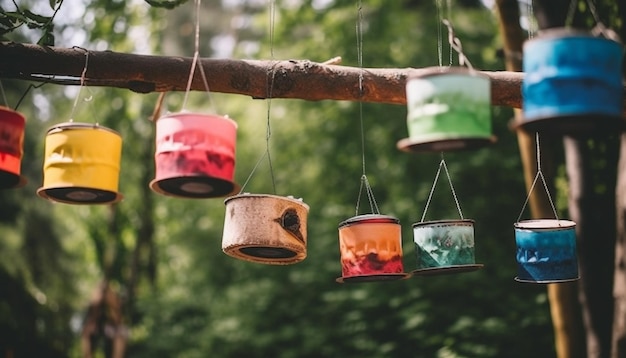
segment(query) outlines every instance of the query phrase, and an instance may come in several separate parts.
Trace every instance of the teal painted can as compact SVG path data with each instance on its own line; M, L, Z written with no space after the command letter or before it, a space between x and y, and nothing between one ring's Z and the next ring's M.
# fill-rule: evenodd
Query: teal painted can
M482 268L483 264L475 264L474 243L474 220L463 219L459 220L442 220L413 223L414 240L416 249L417 267L411 274L420 276L473 271Z
M538 220L527 220L514 223L515 237L517 249L516 256L518 267L518 276L514 279L519 282L540 283L555 283L572 281L579 279L576 243L575 222L567 220L542 219Z
M523 108L524 118L520 126L528 131L548 131L566 134L586 132L590 130L611 130L623 128L624 122L622 117L623 109L622 63L623 47L619 42L602 37L597 37L583 31L563 28L544 30L538 36L524 43L523 68L525 75L522 84Z

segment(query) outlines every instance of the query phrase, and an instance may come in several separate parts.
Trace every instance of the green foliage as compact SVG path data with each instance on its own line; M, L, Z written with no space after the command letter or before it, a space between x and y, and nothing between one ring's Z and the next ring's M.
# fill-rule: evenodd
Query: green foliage
M36 29L40 31L41 35L37 43L44 46L53 46L55 41L53 21L58 11L61 7L63 0L50 0L50 7L53 11L52 16L47 16L35 13L26 8L19 8L14 1L15 11L7 11L0 6L0 40L4 41L8 40L7 35L13 32L24 25L29 29Z
M126 303L127 322L131 327L128 357L229 357L501 357L554 356L552 328L545 288L513 282L516 270L512 227L526 196L515 137L506 126L512 111L493 107L493 134L500 139L493 146L473 151L444 154L465 217L476 221L476 261L486 266L477 272L437 277L422 277L393 283L339 284L334 280L341 275L337 224L355 214L363 165L381 212L401 219L405 270L414 270L416 258L411 225L421 217L441 157L439 153L406 154L397 150L395 142L407 136L405 106L345 102L280 100L262 101L224 94L190 94L190 111L226 113L239 124L236 182L247 183L244 191L301 197L308 206L308 259L292 266L270 266L236 260L222 253L220 245L224 218L224 200L191 200L159 196L147 188L153 176L154 124L150 121L157 97L101 88L85 89L75 115L77 121L96 122L120 132L124 139L120 183L125 200L111 208L51 204L33 196L41 180L42 143L46 127L67 118L76 92L48 86L32 92L23 103L29 114L24 166L30 185L22 191L1 192L0 287L12 287L11 292L0 290L0 334L3 338L31 332L30 321L44 320L48 328L22 346L42 341L42 351L76 352L77 338L68 328L70 317L82 317L92 291L103 277L115 283ZM341 55L344 65L358 66L356 23L357 9L353 1L278 1L274 33L271 40L266 6L244 1L235 8L221 9L217 2L208 3L202 35L202 56L212 56L211 37L236 32L235 56L306 58L319 62ZM363 67L402 67L447 65L450 50L433 2L376 0L363 2ZM181 6L170 12L142 7L133 2L97 0L89 3L86 12L99 20L87 26L89 41L120 51L133 51L138 43L128 34L137 27L148 29L150 48L189 55L193 52L189 26L191 6ZM471 63L478 69L501 69L494 17L473 0L453 5L451 21ZM446 182L440 178L426 220L459 217ZM163 111L180 111L183 93L167 94ZM37 20L23 15L1 21L2 26ZM233 31L229 17L218 11L228 11L245 25ZM370 211L363 196L358 213ZM165 7L184 1L157 1ZM272 134L266 143L266 124L270 124ZM39 304L40 292L46 295L48 301ZM268 158L262 156L269 149L272 172Z

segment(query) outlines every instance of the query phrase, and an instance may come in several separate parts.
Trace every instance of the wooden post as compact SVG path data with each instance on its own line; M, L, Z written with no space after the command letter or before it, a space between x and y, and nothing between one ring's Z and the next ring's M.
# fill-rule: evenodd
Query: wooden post
M554 284L548 285L547 289L550 302L550 308L555 337L555 346L558 358L584 357L585 350L583 329L580 323L580 307L577 300L577 286L575 282L566 284ZM504 43L504 52L506 60L506 70L511 71L522 71L522 55L524 38L519 23L520 16L518 0L497 0L496 2L500 24L500 30ZM536 154L536 144L533 136L522 130L517 130L517 136L519 148L524 170L524 174L527 190L529 190L536 174L537 167ZM543 187L537 185L530 198L529 203L531 214L534 218L544 218L553 216L552 210ZM542 169L549 182L553 172L548 149L543 151ZM521 120L522 113L521 109L514 109L515 121Z

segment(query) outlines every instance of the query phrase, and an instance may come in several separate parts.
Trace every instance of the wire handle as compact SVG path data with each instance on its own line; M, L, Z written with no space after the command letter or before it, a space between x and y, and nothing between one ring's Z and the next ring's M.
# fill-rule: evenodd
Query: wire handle
M368 201L371 209L372 213L376 214L380 214L380 212L372 190L366 175L364 173L361 177L361 184L359 190L359 194L357 200L355 212L356 212L356 215L359 215L359 211L360 201L364 187L367 194Z
M433 195L442 167L443 167L447 177L449 185L451 189L455 203L461 219L462 220L464 219L458 199L454 188L451 179L446 163L443 157L443 152L441 155L441 160L432 186L430 191L424 211L422 216L420 222L424 222L425 217Z
M459 64L462 66L466 65L472 72L474 69L468 58L465 55L463 51L461 41L455 36L453 27L450 21L446 19L441 20L445 26L446 25L448 29L448 40L451 47L453 49L457 52L459 59Z
M529 191L525 201L518 217L518 222L520 221L524 211L528 203L535 186L538 179L541 178L542 182L554 215L556 220L559 221L559 218L556 209L549 191L548 186L542 171L541 166L541 156L540 147L539 134L540 133L536 132L536 144L537 166L537 173L532 183Z

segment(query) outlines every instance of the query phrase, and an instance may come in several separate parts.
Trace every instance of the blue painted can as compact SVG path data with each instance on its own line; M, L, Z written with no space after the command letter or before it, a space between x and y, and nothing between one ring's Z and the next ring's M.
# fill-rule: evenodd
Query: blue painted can
M622 115L623 111L622 63L623 49L619 42L601 37L595 37L587 32L569 29L560 28L543 31L540 36L528 41L524 44L523 67L525 74L522 86L524 120L522 126L533 130L565 128L564 132L570 130L585 130L623 123Z
M541 219L539 220L528 220L514 223L517 250L516 257L518 265L518 275L515 279L520 282L543 283L555 283L575 280L579 279L577 259L575 222L567 220Z

